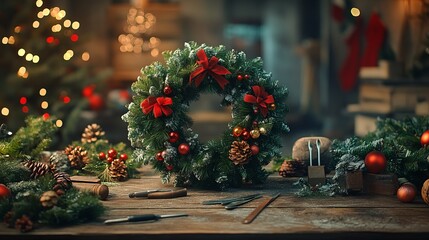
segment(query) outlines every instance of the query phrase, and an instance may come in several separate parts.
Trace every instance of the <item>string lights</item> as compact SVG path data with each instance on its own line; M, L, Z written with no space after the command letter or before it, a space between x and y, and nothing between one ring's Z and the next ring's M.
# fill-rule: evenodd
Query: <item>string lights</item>
M151 56L155 57L159 55L159 51L158 48L160 43L160 39L155 37L147 37L152 31L153 27L156 22L156 19L154 15L150 13L146 13L140 8L133 7L129 9L127 16L127 24L124 28L124 34L120 34L118 37L118 41L120 44L119 50L122 52L137 53L150 52Z
M79 36L77 33L73 33L72 30L78 30L81 24L77 21L71 21L70 19L66 19L67 13L65 10L58 7L52 7L50 8L44 7L44 0L36 0L34 5L38 8L35 19L30 22L30 26L36 31L40 28L49 29L51 33L45 39L46 44L54 46L58 45L60 42L60 34L63 34L68 38L70 42L75 43L79 41ZM19 66L16 73L19 78L26 79L30 76L29 69L32 70L31 64L37 64L44 59L36 52L41 50L40 49L34 50L30 49L31 46L16 46L18 42L15 40L20 38L20 34L26 31L26 26L21 26L19 25L14 27L11 35L4 36L0 36L1 44L6 45L13 45L17 48L16 52L17 56L25 60L26 64ZM30 109L28 105L29 99L24 96L20 96L19 101L22 113L28 113ZM50 105L47 100L42 100L40 103L40 108L44 110L43 118L47 119L51 116L48 112ZM64 61L69 61L75 57L75 52L71 49L69 49L64 52L62 57ZM6 106L0 106L2 116L9 116L11 113L10 108ZM59 99L63 104L67 104L71 102L71 97L62 94ZM90 53L86 51L81 54L80 59L85 62L90 61ZM43 98L47 96L47 92L46 88L40 88L39 95ZM154 17L147 14L146 25L154 22ZM63 121L59 119L55 122L57 127L63 126ZM45 22L44 18L51 18Z

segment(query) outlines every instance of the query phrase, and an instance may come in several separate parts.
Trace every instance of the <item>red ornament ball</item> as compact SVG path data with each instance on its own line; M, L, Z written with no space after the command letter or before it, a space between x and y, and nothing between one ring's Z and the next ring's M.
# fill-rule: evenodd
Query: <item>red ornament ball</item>
M123 153L122 155L121 153L119 159L122 161L126 161L128 159L128 155Z
M249 131L246 130L248 129L243 129L242 134L241 132L241 136L244 140L248 140L251 136L249 132Z
M90 109L96 111L97 111L101 110L104 106L104 100L101 95L97 94L94 94L88 97L89 105Z
M2 199L7 198L11 196L11 192L9 188L5 185L4 184L0 184L0 199Z
M173 166L171 165L167 165L166 167L167 171L172 171L173 170Z
M187 143L183 143L178 146L178 151L181 155L185 155L189 153L190 149L190 147Z
M260 150L258 146L256 145L252 145L251 148L252 155L257 155L258 154Z
M108 150L108 157L115 158L117 157L117 151L114 149L112 148Z
M416 195L416 188L413 184L409 183L404 183L397 191L397 197L401 202L408 203L413 201Z
M164 156L163 158L162 152L158 152L155 157L157 161L164 161Z
M167 85L167 86L164 87L163 91L165 95L170 95L172 92L172 88L171 87Z
M251 77L249 76L251 75L245 74L244 78L247 80Z
M426 131L422 134L420 139L421 145L425 147L428 146L429 146L429 130Z
M169 135L169 140L167 140L171 143L174 143L178 141L180 136L179 137L179 133L177 132L170 132Z
M106 154L104 152L100 152L98 155L99 160L105 160L106 158Z
M387 161L386 158L383 153L377 151L373 151L369 153L368 153L365 158L365 165L368 171L368 172L376 174L381 172L385 169L387 165Z
M108 157L107 160L108 163L112 163L114 160L114 158L112 157Z
M237 75L237 80L241 81L242 79L243 81L243 76L241 75Z

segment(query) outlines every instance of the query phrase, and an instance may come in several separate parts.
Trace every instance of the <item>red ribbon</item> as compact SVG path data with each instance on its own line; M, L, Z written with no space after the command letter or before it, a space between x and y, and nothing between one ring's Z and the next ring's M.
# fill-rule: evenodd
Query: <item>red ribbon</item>
M230 74L232 73L229 70L222 66L217 64L219 60L216 56L212 56L209 61L204 50L200 49L196 54L199 60L197 62L199 66L196 70L192 72L189 79L190 84L195 77L195 85L198 87L206 76L208 74L214 78L222 89L229 83L223 75Z
M268 94L263 87L254 85L252 88L255 95L247 94L244 97L244 102L251 103L255 105L263 116L266 117L268 113L268 105L274 103L274 99L272 95L268 95Z
M148 114L153 111L154 117L156 118L160 117L164 114L166 116L172 115L172 109L168 106L173 104L173 102L171 98L167 97L158 97L156 98L152 96L151 96L147 98L141 103L142 110L144 114Z

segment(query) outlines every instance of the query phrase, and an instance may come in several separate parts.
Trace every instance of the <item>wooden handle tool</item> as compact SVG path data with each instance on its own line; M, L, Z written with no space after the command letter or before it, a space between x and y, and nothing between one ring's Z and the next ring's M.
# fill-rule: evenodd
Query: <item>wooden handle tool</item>
M174 190L166 192L153 192L148 194L147 197L149 199L162 199L175 198L180 197L187 196L187 189L185 188L181 188L183 189Z
M259 214L260 212L272 202L281 194L279 193L277 193L273 195L268 199L267 199L263 202L255 209L244 219L242 223L244 224L248 224L252 222Z

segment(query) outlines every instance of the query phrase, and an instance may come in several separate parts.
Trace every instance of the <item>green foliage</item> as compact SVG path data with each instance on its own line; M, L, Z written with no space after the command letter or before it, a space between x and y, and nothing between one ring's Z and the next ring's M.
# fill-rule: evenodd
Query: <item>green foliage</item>
M262 167L268 164L272 159L281 157L280 148L280 136L290 131L283 119L288 108L285 103L288 94L287 89L271 79L271 74L264 71L262 60L258 58L249 61L243 52L229 51L224 46L212 47L191 42L185 44L185 48L163 53L166 65L156 62L142 69L141 74L131 88L134 93L133 102L129 104L127 113L123 116L123 120L128 123L128 137L134 149L133 158L146 164L151 164L161 175L163 182L170 182L170 177L175 176L175 185L183 185L187 183L206 187L222 189L226 187L239 185L244 181L259 183L266 179L267 174ZM220 139L213 140L206 144L201 144L198 139L198 135L191 130L192 120L187 115L190 103L199 99L200 94L210 92L222 96L221 106L232 106L233 120ZM254 144L259 147L260 153L252 157L246 166L235 166L228 157L232 142L240 139L232 136L232 129L237 126L252 130L254 122L267 130L267 134L255 139L248 139L250 145ZM198 68L196 53L201 49L207 54L208 59L215 56L219 59L219 64L230 71L225 77L228 83L223 90L208 73L201 84L197 87L189 82L190 74ZM267 118L255 112L253 104L245 103L243 99L245 94L254 94L251 86L262 86L275 100L276 108L269 111ZM174 103L169 106L173 111L172 115L155 118L152 113L144 114L140 105L147 97L170 97ZM190 147L190 153L186 155L179 154L177 148L180 143L187 143ZM180 141L174 143L168 142L168 134L173 131L179 132ZM173 89L171 96L164 95L163 90L166 85ZM237 80L237 75L250 75L250 78L243 81ZM158 161L155 157L158 152L163 152L164 161ZM172 171L167 170L167 166L174 166Z
M29 117L26 121L27 125L19 129L15 135L0 142L0 183L4 183L11 190L12 196L10 199L2 199L0 202L0 219L10 210L13 214L11 221L13 223L19 218L26 214L34 223L39 222L53 226L72 224L93 220L98 217L104 212L104 208L97 197L85 192L79 192L74 189L65 191L65 194L59 197L59 201L57 206L51 209L47 209L42 206L40 202L40 198L43 193L47 191L51 191L56 182L50 173L36 179L30 179L28 170L22 165L21 161L30 158L38 161L40 153L47 145L51 140L56 129L51 120L44 120L40 118ZM118 149L125 150L125 145L118 145Z
M377 129L373 132L361 138L355 137L349 138L343 141L338 140L334 140L331 148L331 152L333 156L332 166L336 166L352 161L363 161L368 153L375 150L381 152L386 156L388 163L386 172L395 174L399 177L403 177L414 183L417 186L421 186L424 181L429 177L429 147L421 147L420 137L423 132L429 129L429 117L415 117L402 120L388 119L383 120L379 119L377 122ZM347 155L350 157L343 158Z

